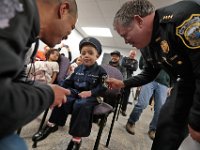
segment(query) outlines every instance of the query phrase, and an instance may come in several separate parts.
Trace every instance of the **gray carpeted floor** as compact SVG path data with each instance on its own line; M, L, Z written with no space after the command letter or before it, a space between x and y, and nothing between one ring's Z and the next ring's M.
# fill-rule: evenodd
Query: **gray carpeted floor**
M148 133L148 129L149 121L150 123L152 117L153 111L152 112L149 106L143 113L139 121L137 122L136 127L136 134L134 135L130 135L130 134L126 132L125 125L127 121L129 115L126 116L128 117L122 117L124 116L120 115L118 121L116 121L113 129L113 133L108 148L105 147L106 142L113 115L114 114L110 114L102 135L99 147L99 150L150 150L150 149L152 142L148 136L147 131ZM52 134L46 139L38 143L38 147L33 150L37 150L65 150L71 138L69 134L68 133L69 117L68 120L65 126L64 127L60 127L58 131ZM41 116L39 116L39 117L24 127L23 128L21 133L21 137L23 137L26 141L30 150L32 150L32 145L31 136L37 131L39 124L41 120ZM93 124L91 135L88 137L83 139L81 147L81 150L92 150L96 139L97 134L99 127L95 124ZM130 114L134 105L128 105L127 115L128 114Z

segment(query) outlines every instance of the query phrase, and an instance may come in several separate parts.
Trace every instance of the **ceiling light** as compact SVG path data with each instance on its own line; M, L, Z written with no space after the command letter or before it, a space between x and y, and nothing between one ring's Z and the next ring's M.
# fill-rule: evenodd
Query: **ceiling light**
M112 37L112 36L111 32L109 28L104 28L90 27L82 27L83 31L88 35L90 36L105 37Z

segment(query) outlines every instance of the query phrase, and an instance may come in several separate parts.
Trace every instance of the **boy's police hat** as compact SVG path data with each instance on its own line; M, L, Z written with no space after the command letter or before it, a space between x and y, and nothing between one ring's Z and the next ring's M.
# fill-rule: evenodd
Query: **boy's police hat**
M83 38L80 42L79 45L79 49L81 52L82 47L87 44L93 45L96 49L99 55L101 55L102 51L102 46L100 42L98 42L100 41L93 37L85 37L87 38Z
M120 57L121 56L120 52L116 50L116 51L111 52L110 54L111 56L114 55L114 54L119 56Z

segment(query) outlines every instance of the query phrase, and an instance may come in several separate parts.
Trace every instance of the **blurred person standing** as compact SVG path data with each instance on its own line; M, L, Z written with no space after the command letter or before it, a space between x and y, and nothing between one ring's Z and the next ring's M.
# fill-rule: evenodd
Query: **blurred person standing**
M60 50L60 54L65 56L66 57L71 61L72 60L72 56L71 51L69 46L63 43L62 43L60 47L58 49Z
M129 56L127 57L123 57L122 60L122 67L126 68L125 69L125 79L127 79L133 76L134 75L134 71L136 71L138 67L138 61L136 59L136 48L135 48L131 50L130 49ZM126 116L126 111L128 102L131 89L129 88L124 88L124 94L122 103L121 112L123 116Z
M149 83L144 85L140 88L140 92L138 96L137 102L134 107L131 113L127 122L126 127L127 132L134 135L135 133L135 125L138 120L139 120L142 113L145 108L149 105L151 100L152 100L152 95L154 99L154 111L152 119L149 125L148 136L153 140L155 137L155 135L157 127L157 123L160 111L167 98L168 91L170 86L170 78L168 74L163 70L161 70L157 76L154 81L150 82ZM139 61L143 63L138 65L142 68L145 68L141 64L145 65L145 63L143 58L142 55Z
M121 58L121 53L120 52L116 50L117 51L114 51L110 53L111 59L109 62L109 66L110 65L117 68L124 76L125 72L125 69L122 67L120 62Z

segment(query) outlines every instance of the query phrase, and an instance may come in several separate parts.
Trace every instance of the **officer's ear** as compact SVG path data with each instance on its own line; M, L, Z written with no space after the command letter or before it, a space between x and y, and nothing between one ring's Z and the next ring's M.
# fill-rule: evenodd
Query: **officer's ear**
M59 18L63 19L61 18L64 18L68 13L69 15L69 10L70 6L68 2L64 2L60 4L58 10L58 14Z
M138 15L134 15L134 20L136 24L140 27L142 26L143 22L143 18Z

